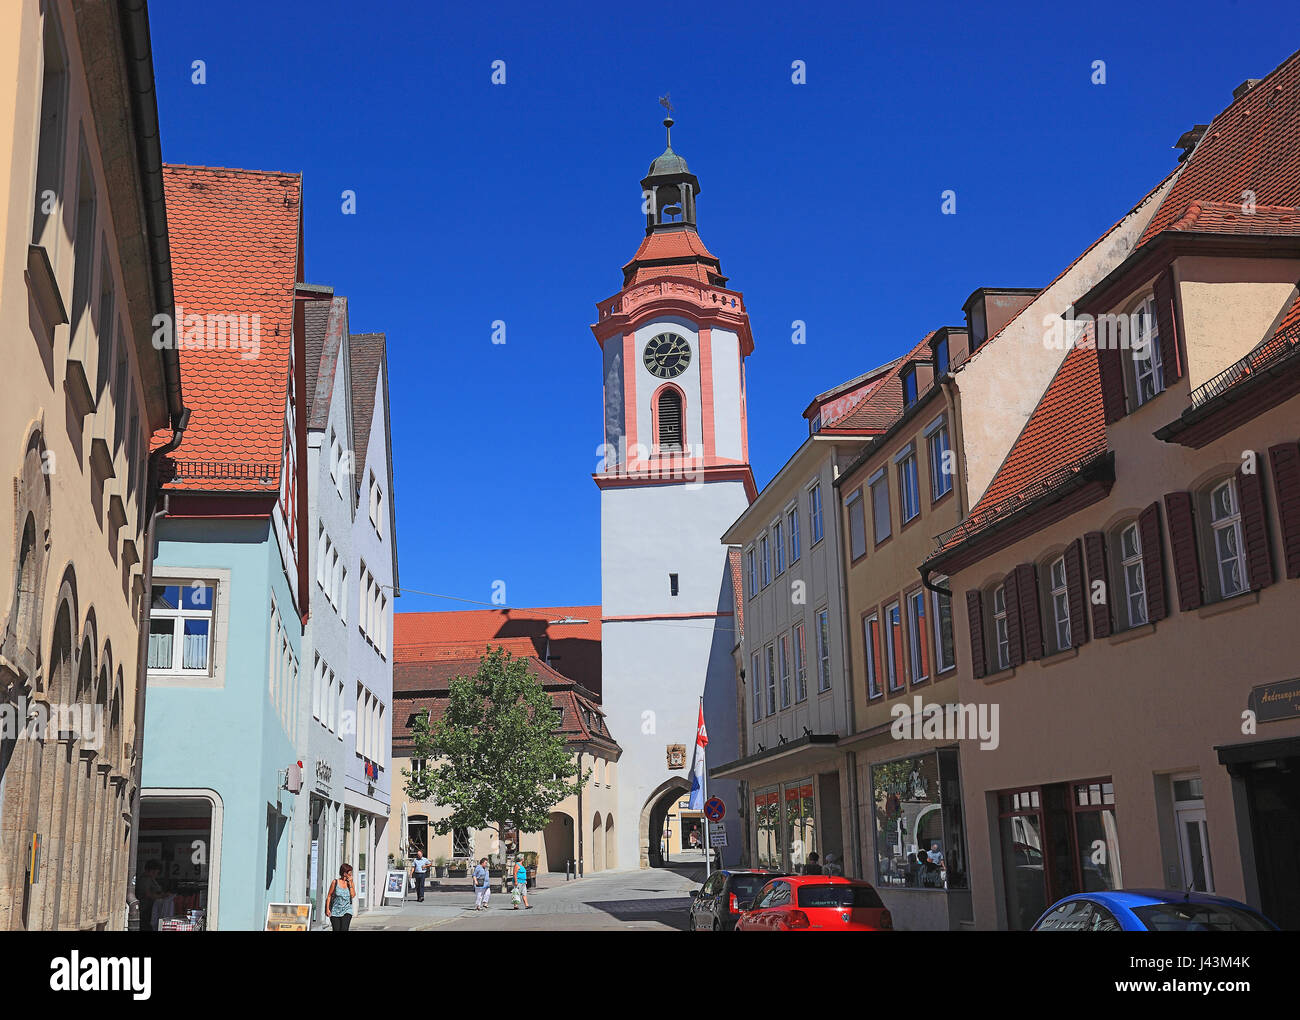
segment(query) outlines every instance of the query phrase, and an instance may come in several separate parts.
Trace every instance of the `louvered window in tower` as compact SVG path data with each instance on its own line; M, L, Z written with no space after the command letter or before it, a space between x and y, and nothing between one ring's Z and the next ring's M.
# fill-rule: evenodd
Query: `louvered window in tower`
M683 447L682 436L682 397L675 389L666 389L658 399L658 445L661 451L681 451Z

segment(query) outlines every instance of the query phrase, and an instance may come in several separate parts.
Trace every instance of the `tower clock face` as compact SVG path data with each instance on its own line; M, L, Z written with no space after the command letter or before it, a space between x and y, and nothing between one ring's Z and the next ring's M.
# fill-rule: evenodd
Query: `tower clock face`
M672 333L662 333L653 337L646 345L643 356L643 362L647 370L656 377L667 379L674 378L686 370L690 363L691 353L689 344L682 336Z

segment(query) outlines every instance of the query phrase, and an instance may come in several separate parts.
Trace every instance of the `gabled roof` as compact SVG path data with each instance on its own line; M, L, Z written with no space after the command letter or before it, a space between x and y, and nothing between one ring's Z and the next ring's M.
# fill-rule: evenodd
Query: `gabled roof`
M403 612L394 615L393 656L395 662L445 658L449 652L477 657L490 645L503 645L515 655L532 654L545 661L548 655L556 669L599 697L601 692L601 607L588 605L522 609L510 608L441 612ZM581 620L585 622L551 624L550 620Z
M348 327L348 306L346 297L333 296L328 300L307 301L304 310L307 370L306 377L307 413L307 429L323 431L328 425L332 399L339 363L344 356L344 340ZM350 436L341 439L350 449Z
M171 487L207 491L277 491L279 483L293 326L295 285L300 277L301 175L248 170L164 165L163 174L177 315L177 336L186 404L192 413L183 444L173 459L180 474ZM199 327L210 316L248 316L248 345L220 341L220 334L208 329L199 337Z
M922 356L928 351L928 345L935 331L931 331L903 357L891 363L888 369L872 386L870 392L847 413L829 425L824 420L820 432L830 434L854 431L884 431L904 410L901 371L912 359Z
M728 561L733 588L735 631L736 645L740 643L743 638L744 630L744 604L741 557L741 549L737 547L731 547L727 549Z
M354 497L359 496L374 412L378 380L385 367L386 357L386 339L384 333L352 334L349 339L351 374L353 441L356 468L354 481L356 490Z
M1213 120L1179 173L1178 178L1144 231L1139 247L1167 229L1184 229L1176 226L1189 215L1191 204L1200 203L1203 216L1206 203L1234 206L1240 213L1246 191L1253 194L1258 213L1261 207L1294 207L1300 203L1300 119L1300 51L1295 52L1261 81L1240 95Z
M685 227L679 230L657 231L645 237L634 256L623 268L625 287L649 278L664 276L679 276L710 285L723 285L726 278L722 277L718 258L709 251L693 227Z
M459 658L431 661L397 662L394 666L394 686L392 738L395 747L409 749L411 741L411 718L427 710L432 721L442 718L449 706L449 683L457 677L474 675L479 668L481 656L462 654ZM581 744L603 750L616 760L621 752L592 693L534 656L523 655L528 671L540 682L560 715L557 728L570 744Z

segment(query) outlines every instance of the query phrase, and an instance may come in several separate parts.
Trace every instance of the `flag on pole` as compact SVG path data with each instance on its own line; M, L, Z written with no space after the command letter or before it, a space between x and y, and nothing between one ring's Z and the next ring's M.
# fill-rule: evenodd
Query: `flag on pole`
M696 740L692 758L691 773L691 786L689 798L689 810L703 810L705 796L705 750L708 740L701 700L698 720Z

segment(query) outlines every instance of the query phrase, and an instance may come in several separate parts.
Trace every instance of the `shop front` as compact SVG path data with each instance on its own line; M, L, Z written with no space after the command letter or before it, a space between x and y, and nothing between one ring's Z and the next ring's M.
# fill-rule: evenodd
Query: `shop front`
M216 929L218 918L222 808L220 797L211 790L142 791L137 861L137 895L140 900L140 930L160 931Z
M915 752L907 756L869 762L866 766L866 825L871 847L866 854L869 876L894 918L895 926L904 930L943 930L960 928L971 916L968 870L968 852L956 746Z

